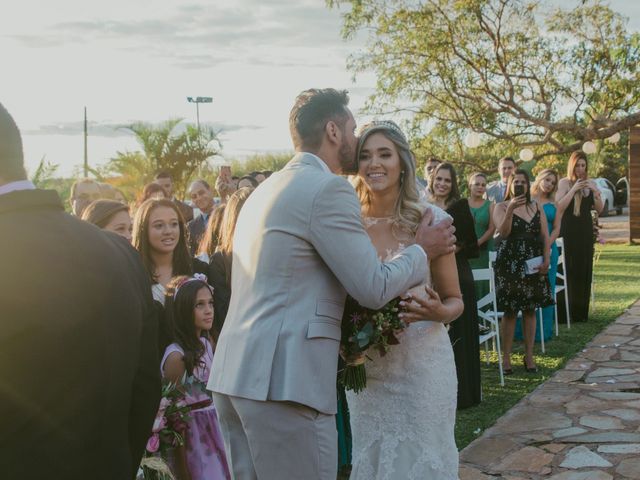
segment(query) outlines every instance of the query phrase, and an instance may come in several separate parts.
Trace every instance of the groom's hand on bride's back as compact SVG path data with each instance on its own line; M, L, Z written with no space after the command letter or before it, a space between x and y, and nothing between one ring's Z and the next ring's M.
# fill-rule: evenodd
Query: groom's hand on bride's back
M452 224L452 219L448 218L432 225L433 215L431 210L427 209L417 230L415 240L425 251L429 259L433 260L439 256L455 252L455 246L456 238L454 234L455 228Z

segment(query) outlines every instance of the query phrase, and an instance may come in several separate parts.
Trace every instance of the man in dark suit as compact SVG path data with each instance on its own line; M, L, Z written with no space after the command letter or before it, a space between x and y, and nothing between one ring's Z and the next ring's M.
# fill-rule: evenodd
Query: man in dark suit
M215 205L213 199L214 195L209 184L205 180L199 179L191 183L189 189L189 193L193 205L199 209L201 213L187 224L189 235L189 243L192 256L197 253L198 246L207 226L208 219L213 210Z
M0 318L0 409L2 420L0 431L0 477L8 479L83 479L126 480L134 478L157 411L160 394L157 329L148 277L135 250L121 237L101 230L66 213L57 192L37 189L26 179L20 133L11 116L0 103Z
M165 191L166 198L171 199L181 212L186 224L193 219L193 211L192 207L174 197L173 192L173 183L171 175L167 172L163 171L155 175L155 183L159 184Z

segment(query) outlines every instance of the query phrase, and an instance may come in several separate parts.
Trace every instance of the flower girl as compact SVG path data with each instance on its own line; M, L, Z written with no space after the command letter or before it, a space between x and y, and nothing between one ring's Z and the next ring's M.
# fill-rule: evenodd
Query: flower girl
M162 377L184 386L185 392L185 400L191 409L184 433L185 446L178 448L175 465L177 477L194 480L225 480L230 478L229 472L215 408L205 386L208 379L213 356L212 342L208 333L212 326L214 315L212 289L207 283L204 275L197 274L193 277L182 276L173 278L168 286L166 304L166 313L173 332L173 342L165 350L161 364Z

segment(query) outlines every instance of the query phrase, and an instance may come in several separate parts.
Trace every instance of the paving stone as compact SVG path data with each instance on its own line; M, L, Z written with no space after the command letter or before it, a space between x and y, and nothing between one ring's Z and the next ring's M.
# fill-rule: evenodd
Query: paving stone
M615 377L617 382L640 382L640 374L636 373L637 374L629 375L620 375L616 377Z
M469 466L462 465L459 470L459 480L490 480L496 477L489 476L484 474L480 471L476 469Z
M581 354L581 356L586 358L597 362L609 360L613 355L617 353L616 349L610 348L591 347L586 349Z
M607 403L591 396L581 396L570 402L565 405L566 411L569 414L579 414L597 410L601 410L607 407Z
M559 370L551 377L550 381L555 382L564 383L568 383L577 381L581 379L585 374L585 370Z
M610 462L583 446L578 446L573 448L565 455L565 459L560 465L560 467L576 469L587 467L609 467L613 466Z
M616 473L624 476L628 478L636 479L640 478L640 458L627 458L629 459L622 460L616 469Z
M636 454L640 453L640 442L635 444L621 444L605 445L599 446L597 451L600 453L611 454Z
M601 412L619 418L625 421L635 422L640 421L640 412L636 410L630 409L612 409Z
M551 442L553 438L549 435L544 433L535 432L530 433L518 434L518 438L522 439L522 444L537 443Z
M621 375L628 375L637 373L634 369L625 368L599 368L589 374L590 377L613 377Z
M640 355L631 351L625 350L620 351L620 356L621 360L630 361L635 361L640 362ZM633 349L636 350L637 352L637 349Z
M640 339L636 340L635 340L631 342L629 342L630 347L631 346L640 346Z
M571 427L564 429L558 430L552 433L552 436L557 439L557 438L568 437L582 434L588 432L588 430L578 427Z
M638 363L634 361L613 360L613 361L602 362L598 362L598 367L614 368L618 368L633 369L635 373L638 373L638 368L637 370Z
M588 370L593 366L593 362L580 357L571 360L565 365L564 369L569 370Z
M632 443L636 443L640 442L640 433L616 432L598 432L596 433L587 433L575 436L562 437L555 440L565 443L626 443L624 442Z
M588 415L581 417L579 421L581 425L601 430L613 430L624 429L624 426L621 421L617 418L603 416L591 415Z
M547 382L539 387L527 397L529 403L534 406L547 408L555 406L561 406L575 398L581 392L576 386L560 383Z
M606 329L606 333L609 335L620 335L627 336L631 335L635 325L631 324L613 324Z
M568 471L553 476L548 479L551 480L612 480L613 478L610 474L600 471L588 471L578 472Z
M556 454L566 448L566 445L555 443L550 443L542 446L544 449L552 453Z
M640 320L637 315L624 315L617 319L616 322L617 323L628 325L640 325Z
M597 398L605 400L640 400L640 393L626 392L594 392L589 394Z
M499 471L506 471L527 472L536 473L551 462L555 458L553 454L545 452L538 448L529 446L507 455L498 466L496 466L494 470Z
M460 456L461 461L480 466L488 466L498 461L508 452L522 446L516 442L511 437L505 436L493 437L477 439L464 449Z
M636 401L625 402L624 405L627 406L640 409L640 400L634 400Z
M499 420L494 430L499 433L509 433L528 432L534 430L548 430L568 427L572 425L571 419L562 414L532 407L517 407L509 412Z
M628 342L631 345L633 345L632 341L635 341L634 337L628 336L607 335L605 330L605 332L600 334L593 338L592 343L591 341L590 346L599 346L604 345L608 347L612 347L616 344L623 344Z

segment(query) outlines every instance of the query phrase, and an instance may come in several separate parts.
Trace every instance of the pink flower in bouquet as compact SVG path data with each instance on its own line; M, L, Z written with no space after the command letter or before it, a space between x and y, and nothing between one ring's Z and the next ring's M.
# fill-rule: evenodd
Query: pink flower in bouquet
M158 451L160 444L160 439L158 434L154 433L149 439L146 446L146 450L151 453L154 453Z
M164 411L159 411L154 421L153 427L152 428L152 432L157 433L159 432L166 427L167 423L167 421L164 415Z

